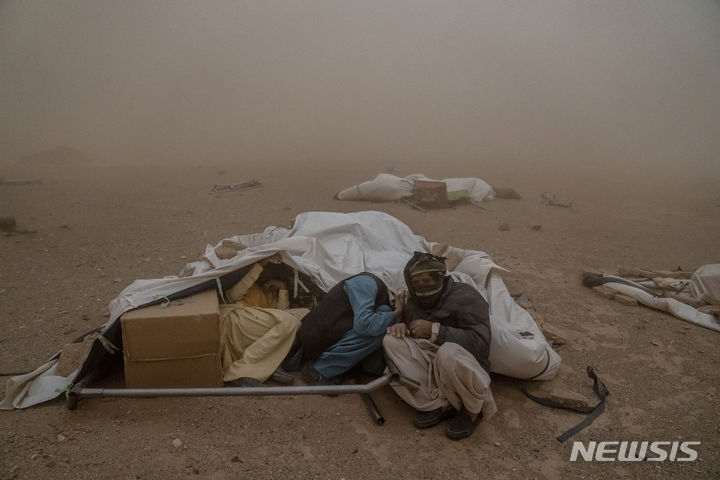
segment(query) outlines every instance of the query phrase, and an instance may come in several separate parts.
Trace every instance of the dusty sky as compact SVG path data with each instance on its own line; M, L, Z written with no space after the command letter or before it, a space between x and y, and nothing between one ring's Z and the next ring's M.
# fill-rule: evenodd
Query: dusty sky
M597 162L661 165L681 162L693 170L717 172L720 161L720 2L709 0L584 1L547 0L531 2L485 1L211 1L145 1L67 0L0 2L0 163L13 163L24 155L63 144L100 155L108 161L244 161L249 158L280 162L334 162L411 160L468 163L480 161L568 163Z

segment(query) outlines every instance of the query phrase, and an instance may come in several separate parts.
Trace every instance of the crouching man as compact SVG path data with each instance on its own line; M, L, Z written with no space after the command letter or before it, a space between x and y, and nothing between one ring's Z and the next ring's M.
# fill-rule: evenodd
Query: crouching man
M457 282L447 275L444 259L427 253L416 252L403 270L409 295L402 322L389 326L383 343L386 354L402 375L421 384L419 390L411 390L403 386L392 386L399 396L418 411L412 423L419 428L427 428L440 423L443 419L453 417L446 429L446 436L454 440L470 436L481 419L491 417L497 410L490 388L489 355L491 336L488 304L479 292L469 285Z
M390 299L387 287L376 275L365 272L341 281L326 294L321 301L303 320L298 335L297 349L286 364L287 370L294 370L304 363L303 378L308 385L331 385L334 378L342 374L364 361L366 370L372 373L382 374L384 367L382 360L382 341L388 327L401 319L405 298L400 296L395 297L395 310L390 305ZM369 365L368 358L379 359L382 365L378 368Z

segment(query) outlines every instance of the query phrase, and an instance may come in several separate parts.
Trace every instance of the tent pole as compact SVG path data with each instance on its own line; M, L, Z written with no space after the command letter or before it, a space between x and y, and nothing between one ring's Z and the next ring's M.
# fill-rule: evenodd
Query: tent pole
M378 408L374 401L372 397L369 393L360 394L361 398L369 413L374 422L378 425L383 425L385 421L384 417Z
M68 409L74 409L80 398L112 397L135 398L166 397L222 396L261 396L272 395L355 394L368 394L389 384L392 380L396 380L407 387L413 389L419 388L418 384L411 379L393 373L384 375L364 385L290 386L266 387L231 387L209 388L176 388L142 389L87 388L82 384L75 385L69 392L67 405Z

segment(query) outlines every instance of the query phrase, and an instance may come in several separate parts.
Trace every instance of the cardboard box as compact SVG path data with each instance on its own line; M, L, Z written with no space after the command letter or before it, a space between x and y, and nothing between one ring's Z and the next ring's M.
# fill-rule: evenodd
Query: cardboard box
M223 385L219 349L220 345L219 330L219 307L216 291L210 290L181 299L175 300L165 307L158 305L130 311L122 315L122 328L124 359L125 383L127 388L146 388L219 387Z
M413 200L423 207L436 208L445 208L449 207L448 199L447 186L444 182L420 180L414 180Z

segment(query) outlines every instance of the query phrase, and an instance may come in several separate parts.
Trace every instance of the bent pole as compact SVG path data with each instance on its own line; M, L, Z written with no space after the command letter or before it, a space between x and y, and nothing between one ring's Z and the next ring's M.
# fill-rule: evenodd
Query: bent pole
M222 396L250 396L289 395L368 394L387 385L394 380L411 389L416 390L420 386L411 379L393 374L386 374L364 385L292 386L264 387L230 387L208 388L174 388L140 389L86 388L82 384L78 384L70 390L68 398L68 408L73 409L80 398L114 397L135 398L166 397Z

